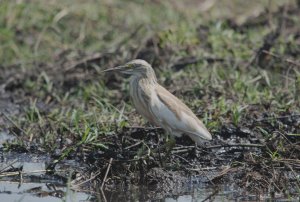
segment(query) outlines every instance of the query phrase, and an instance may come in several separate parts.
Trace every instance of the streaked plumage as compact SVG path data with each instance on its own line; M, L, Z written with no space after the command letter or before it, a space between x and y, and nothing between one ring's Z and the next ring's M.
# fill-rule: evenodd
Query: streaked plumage
M150 64L143 60L133 60L122 66L106 70L107 71L117 70L123 73L131 75L130 88L130 97L137 111L151 123L155 125L163 128L172 135L179 137L183 134L187 135L199 145L203 140L210 140L213 138L204 125L196 116L185 104L159 84L158 84L155 73Z

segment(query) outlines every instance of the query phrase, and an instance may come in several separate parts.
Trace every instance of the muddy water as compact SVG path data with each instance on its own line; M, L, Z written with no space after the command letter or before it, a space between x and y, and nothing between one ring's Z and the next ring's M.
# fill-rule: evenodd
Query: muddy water
M177 194L172 193L167 193L158 188L154 189L137 187L125 191L117 189L118 190L102 191L89 190L81 191L75 190L69 187L68 179L57 177L61 174L61 176L67 176L75 169L79 169L83 166L73 161L65 161L56 166L56 171L59 175L46 174L46 166L51 160L50 156L39 154L3 152L3 143L13 141L14 137L2 132L0 135L0 201L54 201L153 201L176 202L205 201L273 201L274 197L267 194L256 195L251 193L246 193L242 190L236 187L225 184L218 184L213 186L203 182L203 176L194 176L188 179L185 186L176 191ZM283 201L287 199L280 195L274 196L279 201ZM288 201L299 201L299 198L295 198Z
M90 200L88 199L92 197L88 195L88 194L80 192L74 192L64 187L60 190L64 193L67 193L66 196L61 197L61 198L56 196L52 196L48 194L43 195L42 192L47 193L49 192L49 187L45 185L47 184L45 183L38 183L34 182L28 183L23 183L21 184L17 182L1 181L0 184L0 195L1 201L21 201L25 202L26 201L34 202L43 201L48 202L63 201L61 200L68 201L81 201ZM36 193L35 190L38 190L39 193Z
M99 201L150 201L179 202L202 201L250 201L267 200L272 201L271 197L266 194L262 196L252 195L248 193L242 193L242 191L230 186L224 185L220 185L216 187L205 187L202 183L196 184L197 179L192 179L193 183L187 184L184 190L178 191L181 192L175 195L166 194L168 193L161 194L159 190L135 189L124 191L117 190L100 192L91 194L85 192L75 191L67 187L66 183L64 183L54 178L50 178L45 175L45 163L30 156L21 155L21 157L11 165L16 168L22 166L23 166L23 173L30 173L29 175L23 174L22 178L18 175L12 176L0 176L0 201L28 201L32 202L37 201ZM10 157L6 156L7 162L1 162L0 168L2 171L2 167L11 163L12 156ZM35 160L32 162L25 162L21 159L29 160L27 159ZM299 201L299 199L295 199L295 201Z
M0 161L0 201L28 201L32 202L37 201L83 201L87 201L93 197L89 194L82 192L77 192L69 189L64 181L56 177L49 175L47 175L45 171L46 167L46 162L49 161L49 157L45 156L22 153L16 153L10 152L6 153L0 152L1 156ZM69 166L73 166L71 163Z
M184 190L179 190L177 195L163 194L160 191L162 190L133 189L125 191L115 190L116 191L93 192L93 195L89 193L75 191L67 187L66 183L54 177L45 174L46 164L50 157L23 153L10 153L1 153L0 172L0 201L52 201L118 201L145 201L158 200L168 202L178 202L201 201L208 199L210 195L214 195L214 201L226 201L237 198L237 192L232 190L232 188L223 186L222 191L218 190L218 194L213 194L217 191L213 188L204 187L202 183L198 183L201 179L194 178L188 183ZM22 168L22 173L21 177L18 172L8 175L8 172L2 172L3 170L14 169L16 170ZM75 166L71 163L59 166L62 168L67 168L67 166Z
M9 133L3 132L0 131L0 148L4 147L3 146L3 143L8 142L9 142L15 139L15 137L11 135L7 134Z

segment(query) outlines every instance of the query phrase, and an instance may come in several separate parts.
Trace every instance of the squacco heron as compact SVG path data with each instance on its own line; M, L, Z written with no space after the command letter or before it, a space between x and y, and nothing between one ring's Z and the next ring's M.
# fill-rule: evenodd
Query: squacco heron
M184 134L189 136L196 144L201 144L205 140L211 140L212 136L211 135L205 126L189 108L181 101L158 83L155 73L150 64L143 60L137 59L129 62L124 65L105 70L104 72L111 71L118 71L131 76L130 81L130 97L138 113L139 113L151 123L164 129L171 135L178 137L180 137Z

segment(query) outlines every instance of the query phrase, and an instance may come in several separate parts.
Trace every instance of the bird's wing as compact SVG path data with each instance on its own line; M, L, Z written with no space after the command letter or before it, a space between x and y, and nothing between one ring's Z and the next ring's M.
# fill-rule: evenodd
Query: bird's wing
M180 100L160 85L158 85L155 89L157 96L158 100L165 106L158 106L158 109L154 112L157 118L168 124L170 128L180 131L189 135L193 139L200 137L204 139L211 140L211 135L208 131L204 125L188 107Z

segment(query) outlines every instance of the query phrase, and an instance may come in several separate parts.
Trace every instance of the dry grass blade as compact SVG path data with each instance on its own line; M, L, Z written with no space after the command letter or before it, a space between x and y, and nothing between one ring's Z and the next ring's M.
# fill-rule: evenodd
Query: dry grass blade
M107 168L105 175L102 182L101 189L102 191L104 187L104 185L105 185L109 170L110 170L112 164L113 158L110 158Z

